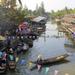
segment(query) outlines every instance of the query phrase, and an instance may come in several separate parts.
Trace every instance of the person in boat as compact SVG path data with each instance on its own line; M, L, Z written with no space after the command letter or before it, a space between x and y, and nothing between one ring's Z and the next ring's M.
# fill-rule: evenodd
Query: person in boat
M10 54L8 57L8 60L11 61L15 61L15 56Z
M27 50L29 47L26 43L23 43L22 50Z
M6 48L7 57L9 54L16 55L15 50L11 47L7 49Z
M38 55L37 62L38 65L41 65L42 61L42 56L40 55Z
M10 45L11 41L11 38L9 37L7 37L6 41L6 45L7 49L11 47L10 46L11 44Z
M17 52L18 54L22 52L22 43L19 43L17 46Z
M2 63L6 64L7 57L7 53L4 51L2 55Z
M12 55L14 52L12 48L10 48L9 51Z

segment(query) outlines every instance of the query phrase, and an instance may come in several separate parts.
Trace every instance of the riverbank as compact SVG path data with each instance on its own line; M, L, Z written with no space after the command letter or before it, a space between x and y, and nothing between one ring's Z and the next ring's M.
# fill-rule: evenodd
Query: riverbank
M56 20L57 24L60 25L63 32L68 32L66 33L70 34L70 35L74 40L75 38L75 14L68 14L70 15L65 15L63 18Z

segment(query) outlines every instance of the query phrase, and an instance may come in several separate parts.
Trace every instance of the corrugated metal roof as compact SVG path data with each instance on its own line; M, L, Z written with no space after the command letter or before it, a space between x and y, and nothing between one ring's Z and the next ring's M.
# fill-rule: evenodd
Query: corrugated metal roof
M40 22L42 20L46 20L46 18L41 16L39 16L35 18L31 21L38 22Z

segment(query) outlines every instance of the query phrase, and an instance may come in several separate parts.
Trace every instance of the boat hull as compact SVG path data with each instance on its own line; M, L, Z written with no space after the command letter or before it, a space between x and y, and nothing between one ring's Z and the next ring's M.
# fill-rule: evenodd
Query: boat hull
M65 60L65 58L69 56L68 54L63 54L65 55L62 55L55 57L42 60L40 64L42 65L47 64L51 64L59 62ZM39 63L36 61L31 61L32 63L37 64Z
M14 70L16 67L16 65L14 61L10 61L9 64L9 68L10 70Z
M6 64L2 64L4 65L0 66L0 74L3 73L7 72L6 71Z

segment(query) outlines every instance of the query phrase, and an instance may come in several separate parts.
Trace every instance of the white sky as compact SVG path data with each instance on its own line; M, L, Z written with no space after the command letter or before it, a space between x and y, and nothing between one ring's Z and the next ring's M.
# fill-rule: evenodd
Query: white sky
M40 7L40 3L43 1L44 3L44 4L46 11L56 10L54 11L60 10L66 7L65 6L69 7L67 8L75 8L75 0L25 0L21 0L24 7L25 5L29 8L28 9L34 10L36 8L36 4L38 4Z

